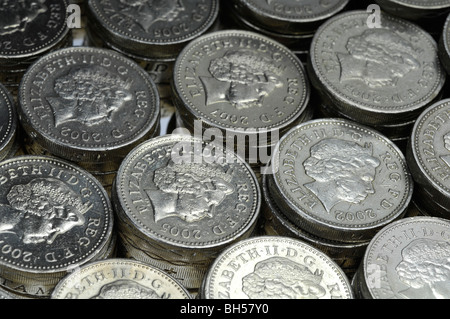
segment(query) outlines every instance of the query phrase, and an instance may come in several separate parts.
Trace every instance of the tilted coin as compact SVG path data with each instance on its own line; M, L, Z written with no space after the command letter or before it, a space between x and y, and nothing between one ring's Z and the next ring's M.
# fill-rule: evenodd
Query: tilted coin
M0 211L0 269L1 285L25 295L40 297L47 297L59 280L73 268L105 256L112 238L113 213L110 201L105 191L97 180L91 175L78 167L67 162L48 157L22 156L1 162L0 167Z
M88 19L105 38L125 51L136 55L154 58L175 58L183 47L191 40L207 32L213 25L217 19L219 7L219 0L210 1L202 0L178 1L174 0L164 1L132 1L114 0L106 2L99 0L89 0L87 8Z
M242 15L261 27L280 33L289 34L300 34L313 33L317 27L327 19L343 10L349 2L349 0L302 0L293 2L288 0L232 0L236 8Z
M174 103L182 115L186 114L193 127L196 120L201 121L203 127L216 129L227 139L227 134L257 137L260 132L282 131L290 127L307 109L310 93L310 89L306 73L299 59L286 47L271 39L253 32L234 30L225 30L211 33L198 38L190 43L179 55L175 64L173 84L174 92Z
M450 73L450 15L449 13L445 22L444 26L442 30L441 36L439 40L439 56L441 60L441 63L449 75Z
M320 27L314 37L310 52L310 61L308 69L312 82L318 90L326 93L333 103L342 113L350 115L364 125L382 125L402 123L415 118L440 95L446 79L446 74L439 60L436 41L424 30L412 23L382 12L380 18L381 28L372 28L367 24L370 14L364 11L350 11L331 18Z
M20 121L27 134L49 153L67 160L78 163L84 167L89 167L89 171L101 172L104 165L111 165L110 171L117 170L121 161L133 147L153 135L159 124L160 114L159 98L156 86L147 73L133 61L113 51L95 48L78 47L59 50L39 59L26 73L21 84L19 99L19 111Z
M31 0L25 1L5 0L0 8L0 41L2 44L0 48L0 60L8 59L13 61L16 60L33 59L43 53L47 52L60 44L66 38L69 33L69 29L67 25L67 8L68 4L66 0Z
M427 217L413 217L400 220L385 227L375 236L369 245L360 268L361 274L361 282L364 298L371 299L448 299L450 295L450 287L448 279L449 273L450 241L450 222L439 218Z
M138 261L119 258L115 258L88 264L78 269L61 280L54 290L51 296L52 299L166 299L190 299L192 298L188 291L178 282L173 278L159 269Z
M260 189L255 175L249 166L232 152L217 145L210 144L190 136L178 135L168 135L149 140L134 149L124 160L118 172L112 192L112 198L118 220L119 232L124 235L129 246L136 246L135 252L142 251L141 257L150 256L156 257L143 260L150 263L152 259L165 260L174 264L189 267L193 264L201 266L209 265L222 249L239 240L249 237L256 225L261 203ZM141 245L132 245L135 241Z
M319 119L303 123L294 128L281 139L271 161L274 173L268 176L270 190L274 198L289 219L306 231L320 237L342 242L363 242L371 239L375 233L387 224L404 216L412 198L413 182L403 154L394 143L374 130L351 121L336 119Z
M272 236L261 236L241 241L224 250L211 266L205 278L200 295L203 299L333 299L353 299L353 292L349 280L342 270L328 257L328 256L302 241L286 237Z
M444 206L450 207L450 99L445 99L431 106L420 115L414 127L408 147L406 156L413 177L418 187L425 189L434 196L434 200Z
M13 98L6 88L0 83L0 115L1 113L0 122L0 160L4 159L9 153L15 141L17 134L17 120L16 109Z

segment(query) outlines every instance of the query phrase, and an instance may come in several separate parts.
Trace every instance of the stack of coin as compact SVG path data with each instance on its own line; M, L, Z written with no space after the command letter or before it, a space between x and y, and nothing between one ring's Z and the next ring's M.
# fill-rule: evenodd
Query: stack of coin
M370 13L358 10L343 13L331 18L321 26L315 35L312 43L308 68L311 81L321 101L322 108L328 116L342 117L374 128L405 147L415 121L422 111L441 97L446 78L446 73L439 60L436 41L424 30L412 23L382 12L380 18L381 27L373 28L369 26Z
M386 226L375 236L369 245L359 269L352 282L356 297L360 299L450 299L449 283L450 233L450 221L434 217L412 217L403 219Z
M301 124L294 128L281 139L272 159L273 174L267 176L269 193L288 220L307 233L324 239L342 243L368 243L371 239L382 227L404 216L411 201L413 190L413 182L403 154L394 143L376 131L365 126L343 119L318 119Z
M262 216L263 230L262 234L272 236L282 236L299 239L323 252L328 256L344 271L348 278L352 278L360 264L366 248L369 242L346 243L325 239L308 233L289 220L278 206L271 194L268 188L266 174L262 179L263 200L262 207Z
M0 115L1 113L0 122L0 161L4 159L9 157L13 151L15 144L17 140L18 122L17 118L16 111L15 103L13 98L7 89L0 83Z
M103 187L91 174L71 163L50 157L28 155L6 160L0 163L1 197L0 210L0 255L0 285L18 294L35 298L47 298L57 283L72 269L89 262L110 257L114 245L113 228L113 212L110 200Z
M175 111L171 105L170 82L175 60L182 48L193 39L212 30L216 27L219 10L219 0L198 0L184 1L170 0L166 1L118 0L109 1L95 0L88 0L87 5L87 33L93 46L110 48L117 51L139 63L143 69L149 72L159 89L161 99L167 100L162 105L169 105L169 111Z
M171 274L187 288L191 290L198 290L209 265L226 246L251 236L259 216L261 201L260 189L256 177L248 164L232 153L220 147L190 136L173 134L152 139L135 148L124 160L119 170L112 192L112 199L117 217L117 227L123 251L119 256L136 259L158 267Z
M67 8L68 4L67 0L15 1L17 0L4 0L0 8L0 82L4 84L15 96L22 77L29 66L39 57L49 52L69 45L71 41L69 29L67 25Z
M159 95L156 86L148 74L133 61L114 51L104 49L81 47L58 50L39 59L26 73L21 84L19 100L19 117L27 138L27 150L29 154L42 155L51 155L74 162L94 175L109 189L123 158L137 145L147 139L159 135L160 115Z
M303 65L294 53L274 40L256 33L239 30L225 30L210 33L196 39L186 46L177 59L174 69L173 90L173 100L184 126L198 137L224 144L255 166L266 164L270 158L270 151L284 133L296 124L310 119L312 115L309 103L310 87Z
M159 269L138 261L127 259L115 258L90 263L83 266L61 280L55 288L50 299L162 299L191 299L192 297L188 291L179 282L169 275Z
M420 115L414 127L407 150L406 157L416 186L414 193L414 202L418 208L423 214L450 219L450 99L445 99L431 106Z
M260 236L241 241L224 250L211 266L202 284L202 288L199 297L203 299L353 299L354 295L349 279L338 265L326 255L312 246L294 238L275 236Z
M237 26L244 29L260 33L272 38L285 45L297 53L308 50L313 36L318 27L329 18L343 10L349 2L349 0L334 0L328 1L304 0L293 2L288 0L276 1L250 0L232 0L227 2L224 8Z

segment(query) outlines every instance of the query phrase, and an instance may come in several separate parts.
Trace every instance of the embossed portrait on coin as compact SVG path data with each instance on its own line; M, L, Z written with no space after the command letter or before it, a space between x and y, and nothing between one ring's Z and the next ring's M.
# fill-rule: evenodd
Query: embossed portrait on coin
M45 0L0 0L0 36L11 34L18 32L24 32L26 29L29 23L33 22L40 14L45 13L48 9L45 4Z
M91 299L162 299L155 291L150 288L140 285L140 284L130 280L117 280L117 281L107 284L102 287L97 295L92 297Z
M379 160L373 156L372 145L366 145L362 146L357 143L343 140L329 138L331 139L325 139L314 145L310 150L310 156L303 164L306 174L315 180L304 185L307 188L319 199L328 213L337 204L341 202L345 202L357 204L365 200L369 194L375 193L373 184L376 174L376 168L381 164Z
M144 31L149 32L151 26L158 21L168 22L175 21L185 9L182 0L119 0L122 5L121 12L140 26Z
M358 80L373 88L382 87L393 87L398 84L398 80L404 77L409 73L417 69L421 66L414 48L411 43L389 30L385 29L374 28L367 30L360 35L350 38L346 45L347 53L339 53L338 58L341 65L341 70L340 81Z
M84 224L85 220L84 214L92 207L90 203L83 203L81 197L59 180L53 179L35 179L27 184L21 185L14 185L6 196L9 205L0 205L0 233L9 233L14 234L20 238L24 244L32 244L43 243L52 244L58 236L67 232L73 228Z
M323 297L326 293L326 289L321 284L323 273L319 272L314 273L305 266L294 262L286 258L274 257L260 262L255 265L254 271L246 276L242 280L242 291L251 299L317 299Z
M232 175L223 171L221 167L217 167L206 164L176 164L170 161L169 165L160 168L155 171L153 181L157 189L155 190L145 190L150 198L154 208L156 222L169 217L177 217L188 223L199 221L205 218L214 218L216 208L224 201L226 197L234 192L235 188L231 183Z
M450 295L450 242L446 241L439 241L427 239L418 239L413 241L406 247L402 251L402 260L395 269L399 279L410 288L400 292L404 297L415 299L429 299L431 295L435 299L448 299Z
M222 102L230 102L237 110L255 107L261 107L265 98L271 94L275 89L283 85L280 78L282 71L270 58L263 56L259 56L252 52L245 50L240 50L236 51L229 51L222 57L212 60L209 67L209 71L212 77L200 77L206 91L206 105L210 105Z
M441 158L447 165L449 169L450 167L450 132L444 136L444 142L445 148L448 152L448 154L441 156Z
M133 99L133 95L130 90L131 84L101 67L96 67L72 69L68 74L55 80L54 90L58 97L51 97L47 98L55 117L55 128L65 123L74 121L89 126L98 125L107 122L111 122L114 114L116 112L124 106L126 102Z

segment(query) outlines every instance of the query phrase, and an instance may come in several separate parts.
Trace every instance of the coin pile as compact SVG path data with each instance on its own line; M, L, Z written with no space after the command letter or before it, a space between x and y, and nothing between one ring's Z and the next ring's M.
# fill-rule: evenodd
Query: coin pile
M0 162L0 178L2 186L0 190L1 203L0 208L0 256L0 286L16 294L36 298L48 298L55 285L74 268L92 261L109 258L115 245L113 233L113 211L109 197L101 185L94 177L75 165L52 157L35 156L27 155Z
M144 263L127 259L116 258L90 263L81 267L60 281L51 295L51 299L162 299L166 300L171 299L192 299L190 293L177 281L171 276L157 268Z
M425 31L413 23L381 12L381 28L370 28L367 22L371 15L365 11L356 10L336 15L321 26L315 35L312 43L308 68L310 79L320 100L320 106L324 116L345 118L374 128L394 141L404 150L416 118L428 106L440 99L447 75L439 60L436 41Z
M160 109L158 92L156 86L147 73L133 61L114 51L96 48L77 47L58 50L41 58L27 71L20 86L19 107L19 117L27 139L26 147L29 154L42 155L52 155L75 163L95 175L109 190L121 162L131 149L146 139L159 135Z
M408 163L416 186L415 191L414 202L418 209L426 216L432 216L450 219L450 108L450 100L446 99L436 103L423 112L419 117L414 127L411 138L406 154Z
M239 242L224 250L216 259L205 277L199 296L203 299L353 299L354 295L349 280L340 267L325 254L300 240L287 237L256 236Z
M362 263L352 282L353 289L356 296L361 299L450 299L450 292L448 279L449 271L448 265L450 254L450 221L434 217L414 217L403 219L386 226L371 241L367 249Z
M67 24L66 13L68 4L66 0L21 1L11 0L4 0L0 8L0 82L8 88L12 93L16 94L22 77L29 66L38 58L54 50L70 45L71 41L70 33Z
M173 92L173 100L184 126L195 135L199 135L206 140L212 140L236 152L254 166L268 164L263 158L270 155L271 149L281 136L292 127L311 118L312 112L309 104L310 88L306 73L300 61L292 51L275 41L257 33L239 30L225 30L210 33L193 40L178 56L174 69Z

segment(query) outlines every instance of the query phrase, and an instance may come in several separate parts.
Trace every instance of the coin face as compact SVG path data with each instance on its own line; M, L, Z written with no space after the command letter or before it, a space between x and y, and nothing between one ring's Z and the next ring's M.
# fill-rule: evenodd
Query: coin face
M403 216L412 198L413 183L403 154L391 141L376 131L347 120L329 119L320 119L304 123L294 128L283 137L273 155L272 161L275 172L269 179L269 186L278 204L285 208L286 216L309 232L321 237L343 242L354 242L370 240L376 231L388 223Z
M430 35L412 23L381 12L381 28L370 28L368 24L369 13L361 11L351 11L334 17L322 25L314 37L310 53L312 74L335 102L336 106L345 114L352 114L352 118L358 117L366 125L385 124L392 124L414 118L438 96L445 82L445 72L439 61L436 42Z
M206 154L210 145L189 136L170 135L150 140L140 145L125 158L117 174L116 185L113 190L113 200L135 229L149 239L170 247L205 249L218 249L236 240L249 235L254 226L259 213L261 199L260 190L256 177L250 167L233 153L224 150L217 146L214 156L198 161L194 159L195 154ZM183 160L175 155L183 152ZM227 156L228 160L222 161Z
M0 209L0 265L2 277L8 279L1 284L11 284L13 289L25 286L31 290L39 291L39 284L45 285L69 269L90 261L98 256L110 242L113 220L111 203L105 191L94 177L73 165L50 157L23 156L4 161L0 165L1 200ZM15 283L14 270L26 275L26 282Z
M240 10L244 10L243 15L268 28L272 27L274 32L279 30L279 33L306 33L305 28L305 24L313 22L321 22L341 11L348 4L349 0L302 0L293 2L288 0L235 0L236 5Z
M297 119L305 109L309 100L310 91L305 72L301 63L293 53L285 47L270 39L252 32L240 31L218 31L201 37L191 42L182 52L175 63L174 72L174 90L176 98L183 107L187 109L193 119L200 119L208 126L236 132L244 132L250 129L263 129L268 130L285 128Z
M341 269L325 254L301 241L286 237L266 236L268 237L256 237L238 242L224 251L211 266L203 284L202 296L206 299L344 299L353 299L353 293L349 281Z
M191 299L189 292L173 278L160 270L159 269L140 262L126 259L109 259L103 261L95 262L84 266L64 278L57 286L53 292L51 298L54 299Z
M439 194L439 197L447 199L447 204L450 203L450 100L446 99L439 102L430 107L420 115L413 129L411 137L411 143L407 155L408 160L414 179L421 185L433 189L432 193Z
M0 159L5 158L12 146L14 139L16 135L17 123L16 111L13 99L12 98L5 87L2 85L0 85L0 114L3 114L0 118Z
M379 299L448 299L450 295L450 287L448 283L450 247L450 224L448 220L426 217L410 217L393 223L379 232L368 246L363 262L364 270L364 280L368 292L372 298Z
M32 66L25 75L20 88L19 105L20 120L26 132L45 149L54 155L75 162L114 162L122 159L138 143L152 134L158 124L160 116L160 109L157 88L147 73L134 62L115 52L103 49L78 47L59 50L43 57Z
M0 9L0 40L2 44L0 47L0 59L14 58L21 59L32 57L48 50L56 45L68 34L69 30L67 26L67 8L68 4L66 0L31 0L23 1L7 0L2 2Z
M111 41L130 52L138 55L157 58L168 57L175 57L186 43L209 30L218 16L219 0L193 0L185 1L171 0L167 1L157 0L115 0L109 1L93 0L88 2L89 14L103 32Z

